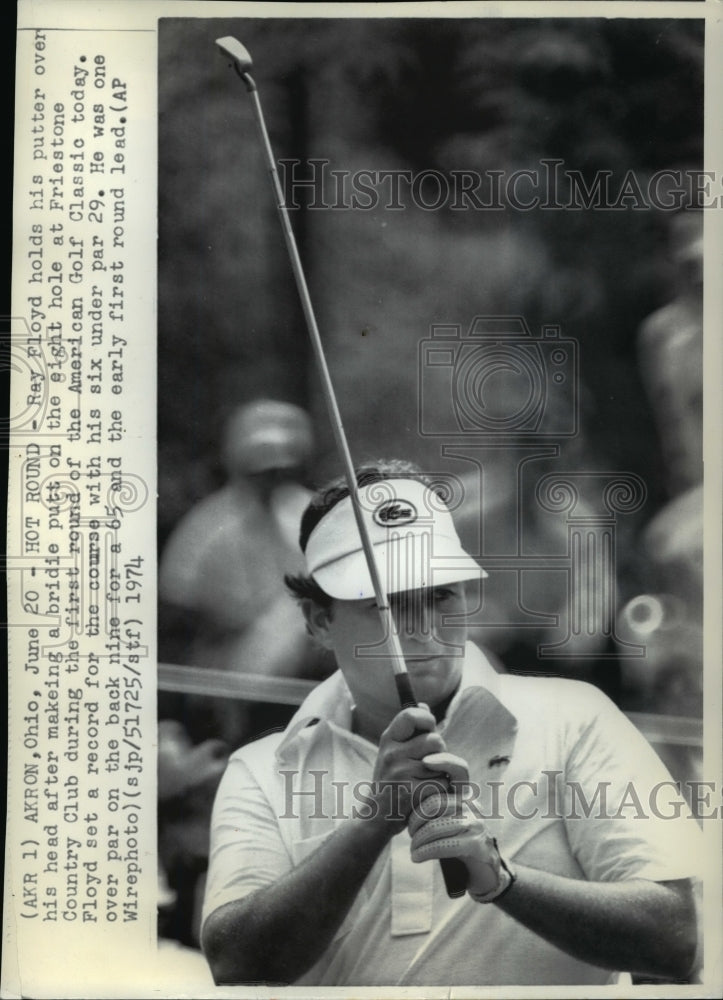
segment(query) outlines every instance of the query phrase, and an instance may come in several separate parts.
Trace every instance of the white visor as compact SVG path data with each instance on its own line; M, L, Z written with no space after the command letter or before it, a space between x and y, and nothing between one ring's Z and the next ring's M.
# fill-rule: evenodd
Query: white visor
M488 575L462 547L449 511L435 489L413 479L391 479L373 483L359 489L361 511L370 539L383 588L388 593L439 587L451 583L483 578ZM329 596L343 600L359 600L375 597L374 590L350 498L346 497L332 508L312 530L306 549L307 572Z

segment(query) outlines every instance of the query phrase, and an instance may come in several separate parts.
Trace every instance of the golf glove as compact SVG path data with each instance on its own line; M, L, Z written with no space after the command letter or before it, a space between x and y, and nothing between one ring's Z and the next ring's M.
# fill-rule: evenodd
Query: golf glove
M495 839L489 832L483 821L474 815L467 805L454 796L435 793L424 799L417 809L413 810L408 826L411 837L411 858L416 864L431 859L457 858L465 864L469 877L467 893L477 902L486 903L494 901L507 891L515 880L514 872L501 856Z

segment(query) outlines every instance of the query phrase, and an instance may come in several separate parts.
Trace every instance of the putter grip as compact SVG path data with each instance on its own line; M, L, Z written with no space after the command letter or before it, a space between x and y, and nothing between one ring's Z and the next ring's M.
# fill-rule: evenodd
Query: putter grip
M464 895L466 891L468 875L466 867L463 862L455 858L447 858L440 861L447 893L450 898L458 898ZM418 703L414 695L408 673L395 673L395 680L401 708L416 707Z
M456 858L445 858L440 860L441 867L447 893L450 898L458 898L462 896L466 893L468 876L467 869L463 862Z
M418 703L414 695L409 676L407 673L395 673L394 676L401 708L417 707Z

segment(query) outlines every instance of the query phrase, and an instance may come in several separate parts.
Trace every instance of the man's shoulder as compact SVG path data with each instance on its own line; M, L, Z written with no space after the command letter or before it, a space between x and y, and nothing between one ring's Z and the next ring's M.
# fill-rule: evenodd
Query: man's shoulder
M562 720L572 717L578 722L590 722L602 714L620 711L602 690L589 682L550 675L528 673L500 674L500 692L504 701L513 709L539 714L549 711L553 717Z
M278 728L259 735L236 750L229 758L229 762L237 761L252 769L281 760L284 755L283 745L291 741L295 741L303 737L304 732L316 726L320 719L320 714L306 710L307 704L313 704L308 697L300 709L285 728ZM323 683L327 685L331 678L327 678Z
M232 753L229 759L229 763L239 762L248 766L274 760L278 749L285 736L286 729L280 728L262 734L240 747Z

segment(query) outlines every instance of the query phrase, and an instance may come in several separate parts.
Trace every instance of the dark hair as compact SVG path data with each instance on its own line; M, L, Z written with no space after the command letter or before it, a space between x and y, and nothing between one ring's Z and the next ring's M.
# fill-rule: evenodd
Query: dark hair
M309 503L301 519L299 539L301 549L304 553L311 533L324 516L338 503L350 494L345 477L338 477L317 491ZM399 459L380 459L355 468L356 483L360 488L384 480L409 478L431 486L431 479L414 463ZM296 599L310 599L320 606L327 607L331 606L332 598L310 576L286 574L284 578L287 587Z

